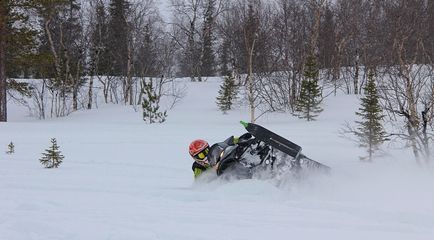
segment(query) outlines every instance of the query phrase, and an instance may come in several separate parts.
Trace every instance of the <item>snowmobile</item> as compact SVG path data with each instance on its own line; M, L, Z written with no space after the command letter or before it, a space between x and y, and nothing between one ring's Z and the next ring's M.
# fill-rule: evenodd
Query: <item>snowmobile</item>
M257 124L240 121L247 131L247 133L241 136L235 145L232 136L223 142L212 145L209 152L208 159L211 165L216 167L216 172L218 176L228 176L235 177L239 179L253 178L255 176L266 176L270 178L290 173L290 174L299 175L304 172L314 172L329 173L331 169L325 165L309 158L301 153L302 148L298 145Z

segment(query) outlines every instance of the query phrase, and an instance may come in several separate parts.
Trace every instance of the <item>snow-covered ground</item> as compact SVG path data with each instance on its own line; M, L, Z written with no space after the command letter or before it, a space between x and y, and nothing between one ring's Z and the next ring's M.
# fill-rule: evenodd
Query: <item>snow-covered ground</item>
M333 168L332 175L314 177L298 182L291 182L278 186L271 181L249 180L230 182L194 183L187 149L190 141L201 137L212 142L220 141L231 135L241 135L244 131L238 120L248 120L248 112L243 109L234 110L225 116L218 111L215 100L219 85L218 80L199 83L188 83L187 96L169 113L168 121L163 124L146 125L141 118L141 113L122 105L99 105L99 109L77 112L65 118L40 121L28 117L24 108L9 104L9 122L0 124L0 240L90 240L101 239L114 240L157 239L171 240L218 239L238 240L291 239L380 239L403 240L434 239L434 171L416 166L409 150L388 149L382 158L371 164L361 163L357 157L365 153L354 143L338 136L343 124L354 120L359 101L353 95L326 98L325 109L317 122L306 122L286 114L274 114L263 116L258 123L301 145L305 154ZM54 136L57 140L66 159L59 169L44 169L38 160ZM7 145L12 141L15 145L15 154L6 156Z

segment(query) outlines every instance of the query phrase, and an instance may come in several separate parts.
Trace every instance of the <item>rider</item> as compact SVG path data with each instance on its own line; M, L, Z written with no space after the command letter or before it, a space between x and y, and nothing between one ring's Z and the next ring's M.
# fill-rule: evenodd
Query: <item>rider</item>
M210 147L207 141L201 139L197 139L192 142L189 146L189 153L194 160L193 164L192 165L192 169L194 173L195 178L202 174L202 172L203 172L211 168L211 167L208 161L207 156L209 152L209 147Z
M210 145L206 140L198 139L191 142L189 146L189 153L191 157L192 157L194 161L192 167L195 179L199 176L205 171L212 169L216 170L217 164L218 163L212 162L211 163L209 158L208 158L210 150ZM239 137L240 138L232 136L222 142L212 145L211 148L217 145L221 145L222 144L227 146L230 145L234 145L238 144L240 140L249 139L252 137L248 132Z

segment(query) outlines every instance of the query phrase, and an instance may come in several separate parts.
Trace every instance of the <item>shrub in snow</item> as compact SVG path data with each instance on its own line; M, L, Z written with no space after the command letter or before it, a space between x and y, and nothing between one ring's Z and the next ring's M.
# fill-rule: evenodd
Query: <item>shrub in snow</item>
M64 156L62 155L58 145L57 144L57 140L54 138L52 138L51 141L52 145L47 149L45 151L47 152L43 153L42 152L43 156L40 160L41 164L45 166L45 168L58 168L58 167L62 162L64 158Z
M6 154L13 154L15 150L14 148L16 147L14 146L13 142L10 142L8 145L8 151L7 149Z

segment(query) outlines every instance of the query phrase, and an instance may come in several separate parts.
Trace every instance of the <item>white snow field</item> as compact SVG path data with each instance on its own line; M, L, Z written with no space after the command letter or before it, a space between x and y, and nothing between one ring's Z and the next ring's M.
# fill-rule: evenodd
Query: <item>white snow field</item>
M214 78L206 82L187 83L187 95L174 109L169 111L167 121L162 124L144 124L140 112L135 112L130 106L100 104L98 109L78 111L65 118L40 120L28 116L25 108L9 103L9 122L0 124L0 240L200 240L204 239L233 240L300 239L367 240L429 240L434 239L434 169L416 166L410 150L386 145L384 155L372 163L362 163L357 158L365 153L356 144L338 135L345 122L354 121L359 102L356 96L329 96L324 103L324 110L316 122L307 122L287 114L267 114L256 122L303 146L304 154L331 167L331 176L313 176L300 181L291 181L278 185L271 181L258 180L194 182L188 150L189 142L197 138L203 138L211 142L221 141L231 135L239 135L245 132L238 120L249 120L248 110L239 107L225 115L221 114L215 103L220 82ZM50 138L56 138L65 159L59 169L45 169L38 160L50 145ZM7 145L12 141L15 146L15 154L6 155Z

